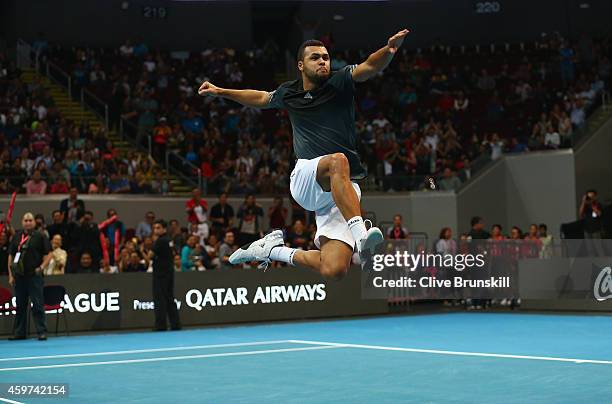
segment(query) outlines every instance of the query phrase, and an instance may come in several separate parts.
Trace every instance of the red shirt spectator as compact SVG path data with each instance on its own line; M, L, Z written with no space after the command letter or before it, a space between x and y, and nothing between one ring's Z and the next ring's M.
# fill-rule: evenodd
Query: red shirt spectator
M192 198L186 202L186 209L188 216L188 222L198 224L205 222L207 219L207 215L208 205L206 201L201 198L201 191L197 188L192 191Z
M62 179L57 183L52 184L50 188L50 193L53 194L65 194L69 193L69 188L65 181L65 180Z

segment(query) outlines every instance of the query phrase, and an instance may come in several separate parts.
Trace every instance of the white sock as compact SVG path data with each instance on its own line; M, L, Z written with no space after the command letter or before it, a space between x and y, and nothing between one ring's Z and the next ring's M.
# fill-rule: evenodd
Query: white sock
M348 226L354 239L357 244L358 248L360 248L360 240L366 237L367 232L362 216L356 216L348 220Z
M297 249L283 246L273 247L270 253L270 257L272 260L284 262L293 265L293 257Z

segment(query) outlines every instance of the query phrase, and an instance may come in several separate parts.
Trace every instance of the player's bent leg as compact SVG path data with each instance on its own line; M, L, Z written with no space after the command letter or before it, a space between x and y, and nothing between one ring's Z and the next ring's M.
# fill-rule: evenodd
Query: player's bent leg
M346 221L361 214L359 198L354 188L350 179L350 167L347 157L342 153L335 153L321 158L318 163L317 170L317 181L324 191L332 193L332 197Z
M361 214L359 196L356 189L350 179L350 166L347 157L342 153L335 153L321 158L318 163L317 170L317 180L324 191L331 191L335 203L348 225L350 231L357 244L357 248L363 262L368 261L375 250L376 246L383 241L383 237L382 232L374 226L367 230Z
M326 278L335 279L342 279L348 273L354 249L344 242L339 240L329 239L322 237L320 239L321 244L320 263L319 273Z

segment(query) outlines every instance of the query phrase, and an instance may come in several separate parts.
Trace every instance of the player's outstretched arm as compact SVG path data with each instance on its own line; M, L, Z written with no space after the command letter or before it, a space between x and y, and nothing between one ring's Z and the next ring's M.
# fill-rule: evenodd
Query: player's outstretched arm
M252 90L247 89L243 90L220 88L207 81L199 87L198 94L202 96L209 96L222 97L239 103L245 106L257 108L262 108L268 106L270 99L270 93L266 91Z
M408 29L404 29L389 38L387 45L370 55L367 60L360 64L353 70L352 75L353 80L357 82L363 82L374 76L386 68L399 48L402 44L406 35L410 32Z

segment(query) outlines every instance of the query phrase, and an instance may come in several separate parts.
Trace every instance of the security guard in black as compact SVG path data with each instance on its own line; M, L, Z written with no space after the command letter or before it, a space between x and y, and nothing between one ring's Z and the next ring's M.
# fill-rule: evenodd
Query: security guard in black
M158 220L153 224L153 229L155 240L152 248L153 268L153 291L155 318L155 325L154 330L159 331L167 330L166 317L169 320L171 329L176 330L181 328L178 312L174 300L174 269L172 241L167 234L167 223L162 220Z
M34 229L34 216L30 213L26 213L22 219L23 229L14 235L9 246L9 282L14 285L16 301L16 315L14 325L14 338L19 339L25 338L27 330L27 309L31 300L32 304L32 314L39 339L46 339L47 326L45 317L43 289L44 285L43 278L43 267L48 264L50 258L49 254L51 247L48 238L40 232Z

